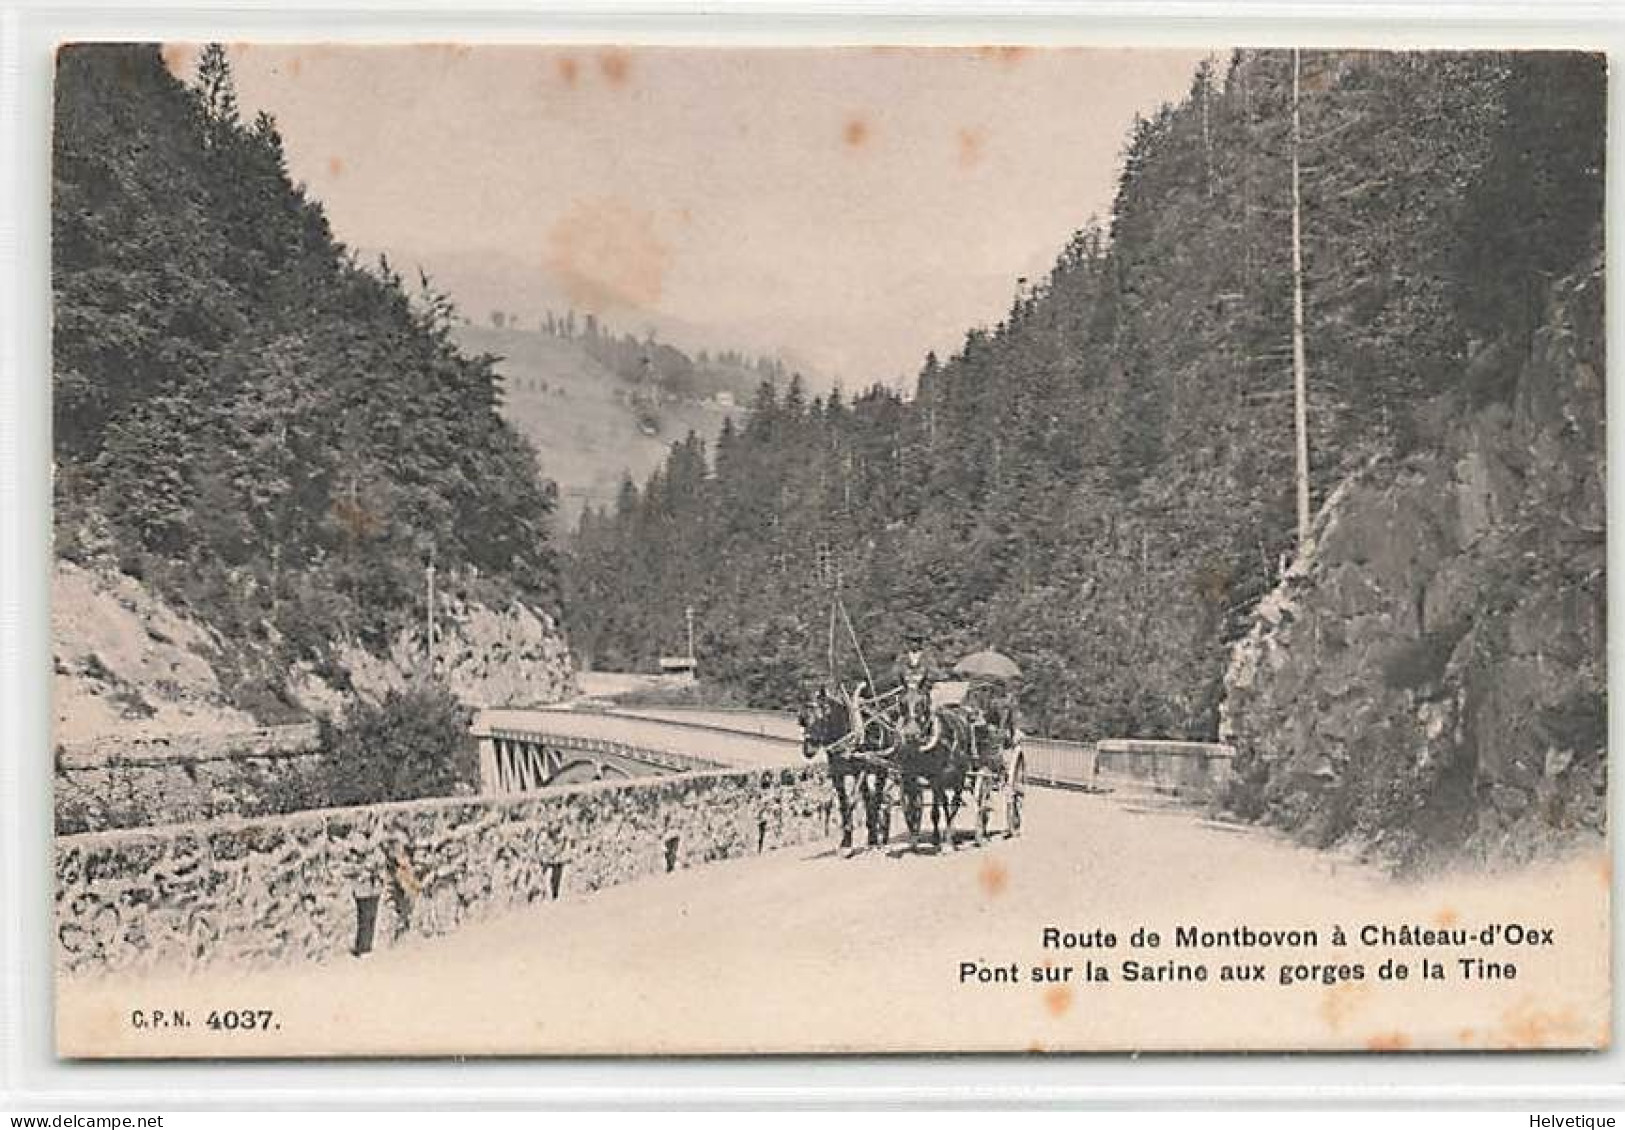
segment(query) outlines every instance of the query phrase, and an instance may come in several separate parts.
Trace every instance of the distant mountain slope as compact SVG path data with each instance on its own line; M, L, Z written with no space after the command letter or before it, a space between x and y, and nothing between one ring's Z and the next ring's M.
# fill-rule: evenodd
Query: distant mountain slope
M637 383L623 379L593 356L581 338L565 338L534 331L464 325L453 332L460 349L471 355L489 354L499 358L494 367L503 380L502 414L537 448L544 473L559 485L558 528L571 528L587 504L612 505L626 476L639 483L663 463L672 444L691 431L708 442L714 440L728 414L739 415L739 410L711 399L670 399L668 393L640 414Z

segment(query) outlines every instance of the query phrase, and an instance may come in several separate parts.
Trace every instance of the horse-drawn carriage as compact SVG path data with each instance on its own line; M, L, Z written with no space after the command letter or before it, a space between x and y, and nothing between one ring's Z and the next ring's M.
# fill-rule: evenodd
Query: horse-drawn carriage
M905 677L899 686L877 694L865 682L852 687L819 687L800 713L806 757L826 755L842 819L842 849L852 850L854 801L863 803L869 846L881 846L889 840L891 803L894 792L901 800L912 844L922 835L923 795L931 793L933 840L954 849L954 821L968 796L974 806L974 833L979 844L992 834L996 801L1003 798L1003 831L1008 837L1020 834L1026 787L1026 761L1016 720L1014 682L1021 672L1011 660L995 652L978 652L955 664L955 679L941 681L928 688Z

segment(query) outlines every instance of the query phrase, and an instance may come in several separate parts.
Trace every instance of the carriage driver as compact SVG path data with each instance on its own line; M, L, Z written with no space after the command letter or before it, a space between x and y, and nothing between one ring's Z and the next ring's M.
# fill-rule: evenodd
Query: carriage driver
M924 632L913 626L905 635L906 649L898 658L895 667L896 685L906 692L918 696L914 700L918 713L916 719L923 727L931 725L931 706L930 693L932 685L940 679L940 672L924 645Z
M847 707L849 733L854 735L854 739L861 747L868 723L867 705L872 697L872 691L867 681L860 680L848 691L844 691L843 696Z

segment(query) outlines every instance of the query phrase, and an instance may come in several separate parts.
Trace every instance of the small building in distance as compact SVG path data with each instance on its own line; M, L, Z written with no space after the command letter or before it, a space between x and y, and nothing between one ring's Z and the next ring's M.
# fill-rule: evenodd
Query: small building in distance
M697 662L693 657L686 655L677 655L673 656L660 656L658 662L661 675L682 682L693 682L696 677Z

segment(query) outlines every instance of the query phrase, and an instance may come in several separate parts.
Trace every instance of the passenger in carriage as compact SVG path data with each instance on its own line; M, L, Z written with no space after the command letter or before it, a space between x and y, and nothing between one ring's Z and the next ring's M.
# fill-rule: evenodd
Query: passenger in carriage
M1016 744L1016 739L1021 727L1017 724L1016 687L1007 685L999 689L998 699L994 702L994 710L990 715L990 719L994 726L994 732L998 733L999 742L1007 750Z
M1016 740L1016 709L1014 688L1005 683L974 681L964 698L964 710L972 726L977 750L989 754L999 754L1013 746Z
M1017 732L1017 714L1016 691L1013 686L1007 685L997 688L989 688L989 703L986 713L993 740L1002 748L1009 748L1015 744Z
M973 756L981 756L999 748L994 724L994 688L984 683L972 680L961 702L960 710L970 726L973 743Z

